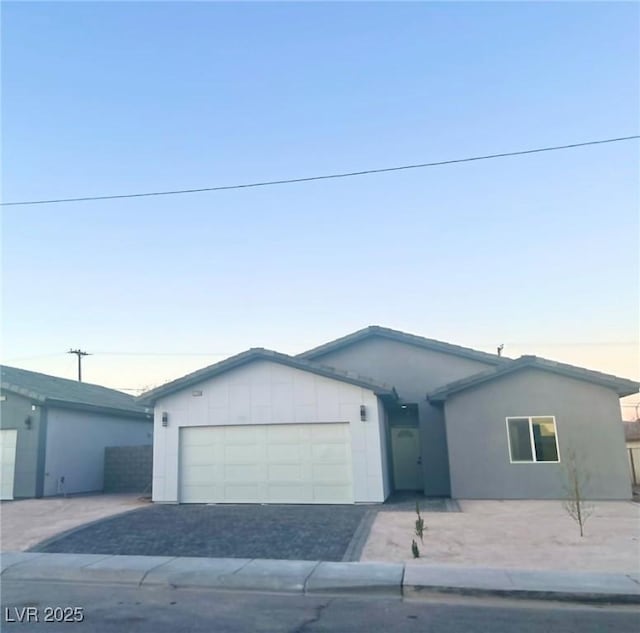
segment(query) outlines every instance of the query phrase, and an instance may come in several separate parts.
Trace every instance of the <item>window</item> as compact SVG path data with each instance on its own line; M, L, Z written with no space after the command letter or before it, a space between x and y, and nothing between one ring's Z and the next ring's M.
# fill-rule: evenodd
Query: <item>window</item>
M507 426L509 442L510 459L511 463L524 462L559 462L555 419L552 415L543 417L507 417Z

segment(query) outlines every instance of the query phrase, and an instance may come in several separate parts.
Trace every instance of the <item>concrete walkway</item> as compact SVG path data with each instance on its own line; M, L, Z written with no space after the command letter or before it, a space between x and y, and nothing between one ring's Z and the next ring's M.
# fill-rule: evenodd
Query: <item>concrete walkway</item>
M52 581L111 584L148 587L199 588L304 594L353 595L361 594L413 598L427 597L436 593L533 599L628 604L640 604L640 574L531 571L426 565L417 566L389 563L358 563L224 558L220 559L101 555L97 554L57 554L18 552L4 552L0 557L2 581Z

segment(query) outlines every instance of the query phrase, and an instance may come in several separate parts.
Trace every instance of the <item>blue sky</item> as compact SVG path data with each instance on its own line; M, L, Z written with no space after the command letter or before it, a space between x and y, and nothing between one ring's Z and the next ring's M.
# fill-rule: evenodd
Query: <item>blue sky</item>
M349 179L217 193L32 207L5 207L2 212L3 356L8 364L74 377L74 358L63 352L73 345L96 353L85 361L85 379L115 387L139 388L167 380L255 345L294 353L373 323L490 351L503 342L507 356L532 353L638 379L639 142L612 145ZM2 6L2 106L3 200L8 201L212 186L374 168L637 134L639 105L639 6L631 3L394 3L226 3L7 3Z

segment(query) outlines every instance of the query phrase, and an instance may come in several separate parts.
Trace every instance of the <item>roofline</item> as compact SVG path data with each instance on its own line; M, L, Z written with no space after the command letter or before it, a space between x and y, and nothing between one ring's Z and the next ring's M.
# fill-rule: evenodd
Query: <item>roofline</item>
M145 420L151 418L151 413L140 410L139 403L135 409L105 406L89 403L65 400L65 399L47 397L23 387L6 382L1 382L1 390L21 396L35 402L40 406L48 406L69 409L102 413L107 415L116 416L124 416L138 418Z
M55 408L63 408L73 410L77 410L101 413L105 415L123 417L137 418L143 421L149 421L153 417L152 412L148 411L134 410L75 402L51 398L46 398L44 405Z
M528 368L541 370L592 383L614 390L619 397L623 397L637 393L640 388L640 383L627 379L604 373L546 359L534 356L524 355L504 366L470 376L443 386L427 395L427 399L433 403L442 403L450 396L470 388L475 387L513 372Z
M372 325L347 335L298 354L296 358L313 359L373 336L377 336L442 353L454 355L498 366L507 363L510 359L497 355L468 348L391 329L376 325Z
M166 396L257 360L277 363L297 369L364 388L369 390L382 397L389 397L395 400L398 397L394 387L376 382L372 380L354 373L339 370L313 362L262 348L252 348L236 355L176 379L138 396L136 400L141 403L152 405L159 399Z

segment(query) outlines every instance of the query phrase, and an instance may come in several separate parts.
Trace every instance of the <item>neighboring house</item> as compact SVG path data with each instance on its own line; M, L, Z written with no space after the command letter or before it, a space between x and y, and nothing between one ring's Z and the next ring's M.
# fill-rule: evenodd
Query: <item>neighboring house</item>
M635 485L640 485L640 419L637 420L624 422L624 431L632 482Z
M590 488L584 492L589 498L630 499L630 480L622 458L625 449L618 398L637 392L640 385L632 381L530 356L514 360L376 326L372 326L293 357L261 349L253 349L183 377L140 396L140 402L155 407L153 500L158 502L231 503L355 503L384 501L394 490L418 490L428 496L505 499L564 497L564 459L570 450L591 473Z
M103 487L104 451L108 446L152 444L153 427L151 414L131 396L112 389L2 365L0 369L1 380L0 411L0 486L2 499L37 497L85 492L101 491Z

